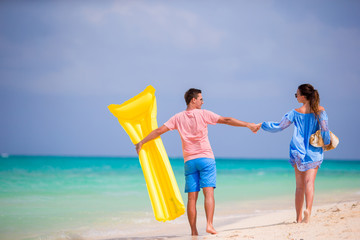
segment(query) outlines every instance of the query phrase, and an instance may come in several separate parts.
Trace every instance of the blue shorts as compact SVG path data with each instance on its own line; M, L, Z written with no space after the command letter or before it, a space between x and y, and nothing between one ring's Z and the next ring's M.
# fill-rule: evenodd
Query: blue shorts
M185 169L185 193L192 192L196 192L200 191L200 188L207 187L216 187L216 167L215 160L210 158L196 158L198 159L193 159L186 162L184 167Z

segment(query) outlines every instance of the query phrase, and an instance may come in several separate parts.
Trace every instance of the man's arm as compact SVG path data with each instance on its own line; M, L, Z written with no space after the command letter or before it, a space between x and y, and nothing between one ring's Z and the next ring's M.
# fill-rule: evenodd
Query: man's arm
M230 125L231 126L241 127L245 127L249 128L252 132L257 133L261 126L261 124L258 124L246 122L230 117L223 117L221 116L218 121L217 123Z
M154 130L149 134L142 140L138 143L135 145L138 155L142 147L142 145L158 137L164 133L170 130L169 128L164 125L162 125L162 126Z

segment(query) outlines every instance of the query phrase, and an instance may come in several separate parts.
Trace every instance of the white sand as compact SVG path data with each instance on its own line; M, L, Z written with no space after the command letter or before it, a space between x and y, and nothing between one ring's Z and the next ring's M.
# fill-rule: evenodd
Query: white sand
M220 239L229 240L240 239L281 240L285 239L290 240L311 240L315 239L337 240L341 239L360 240L360 200L353 200L328 204L320 206L314 206L311 218L309 224L301 223L295 223L295 209L280 210L251 217L236 221L236 222L218 227L215 226L219 234L213 235L205 233L202 228L203 223L197 227L201 236L193 237L189 236L189 227L186 220L186 216L182 216L181 224L162 223L162 227L156 231L126 237L112 238L112 240L119 239L153 239L172 239L176 240L185 239L198 240L211 239ZM198 223L205 220L206 219L198 219Z
M215 236L208 236L201 238L204 239L269 239L289 239L293 240L308 239L360 239L360 201L347 202L337 203L319 207L314 207L312 215L308 224L301 223L299 224L294 222L295 216L294 210L278 211L277 212L242 220L236 223L218 229L219 233Z
M113 234L109 233L106 239L110 240L120 240L124 239L135 240L143 239L158 240L170 239L178 240L183 239L187 240L220 239L228 240L239 239L244 240L248 239L271 240L311 240L316 239L337 240L341 239L360 240L360 192L352 192L347 193L343 192L336 193L318 194L314 203L313 210L308 224L302 223L295 223L296 213L293 204L294 199L291 196L268 200L262 200L247 202L242 202L217 206L215 214L214 223L215 229L219 232L215 236L205 232L206 222L202 203L198 205L198 217L197 222L198 230L200 235L196 237L190 237L190 228L188 224L186 213L182 216L173 221L162 223L155 220L150 223L140 223L131 227L127 233L117 234ZM103 239L105 238L87 237L78 239Z

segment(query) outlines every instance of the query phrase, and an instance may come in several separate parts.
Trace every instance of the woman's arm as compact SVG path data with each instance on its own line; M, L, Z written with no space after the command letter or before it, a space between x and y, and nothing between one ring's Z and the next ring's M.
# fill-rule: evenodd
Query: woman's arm
M136 150L139 155L139 153L142 147L142 145L158 137L164 133L170 130L169 128L164 125L162 125L162 126L154 130L149 134L142 140L139 143L135 144Z
M263 122L261 126L262 129L269 132L273 132L273 133L281 131L290 126L292 123L285 115L280 122Z
M320 122L321 133L324 143L324 145L326 145L330 144L330 132L328 126L328 117L326 113L324 108L320 106L319 109L321 111L320 115L319 124Z

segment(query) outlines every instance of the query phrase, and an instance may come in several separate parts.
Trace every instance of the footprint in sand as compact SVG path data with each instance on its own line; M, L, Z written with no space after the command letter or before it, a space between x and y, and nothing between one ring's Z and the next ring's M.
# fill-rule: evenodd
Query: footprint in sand
M336 207L331 211L334 212L340 212L341 210L337 207Z
M240 237L239 236L238 234L237 234L235 235L231 235L230 238Z

